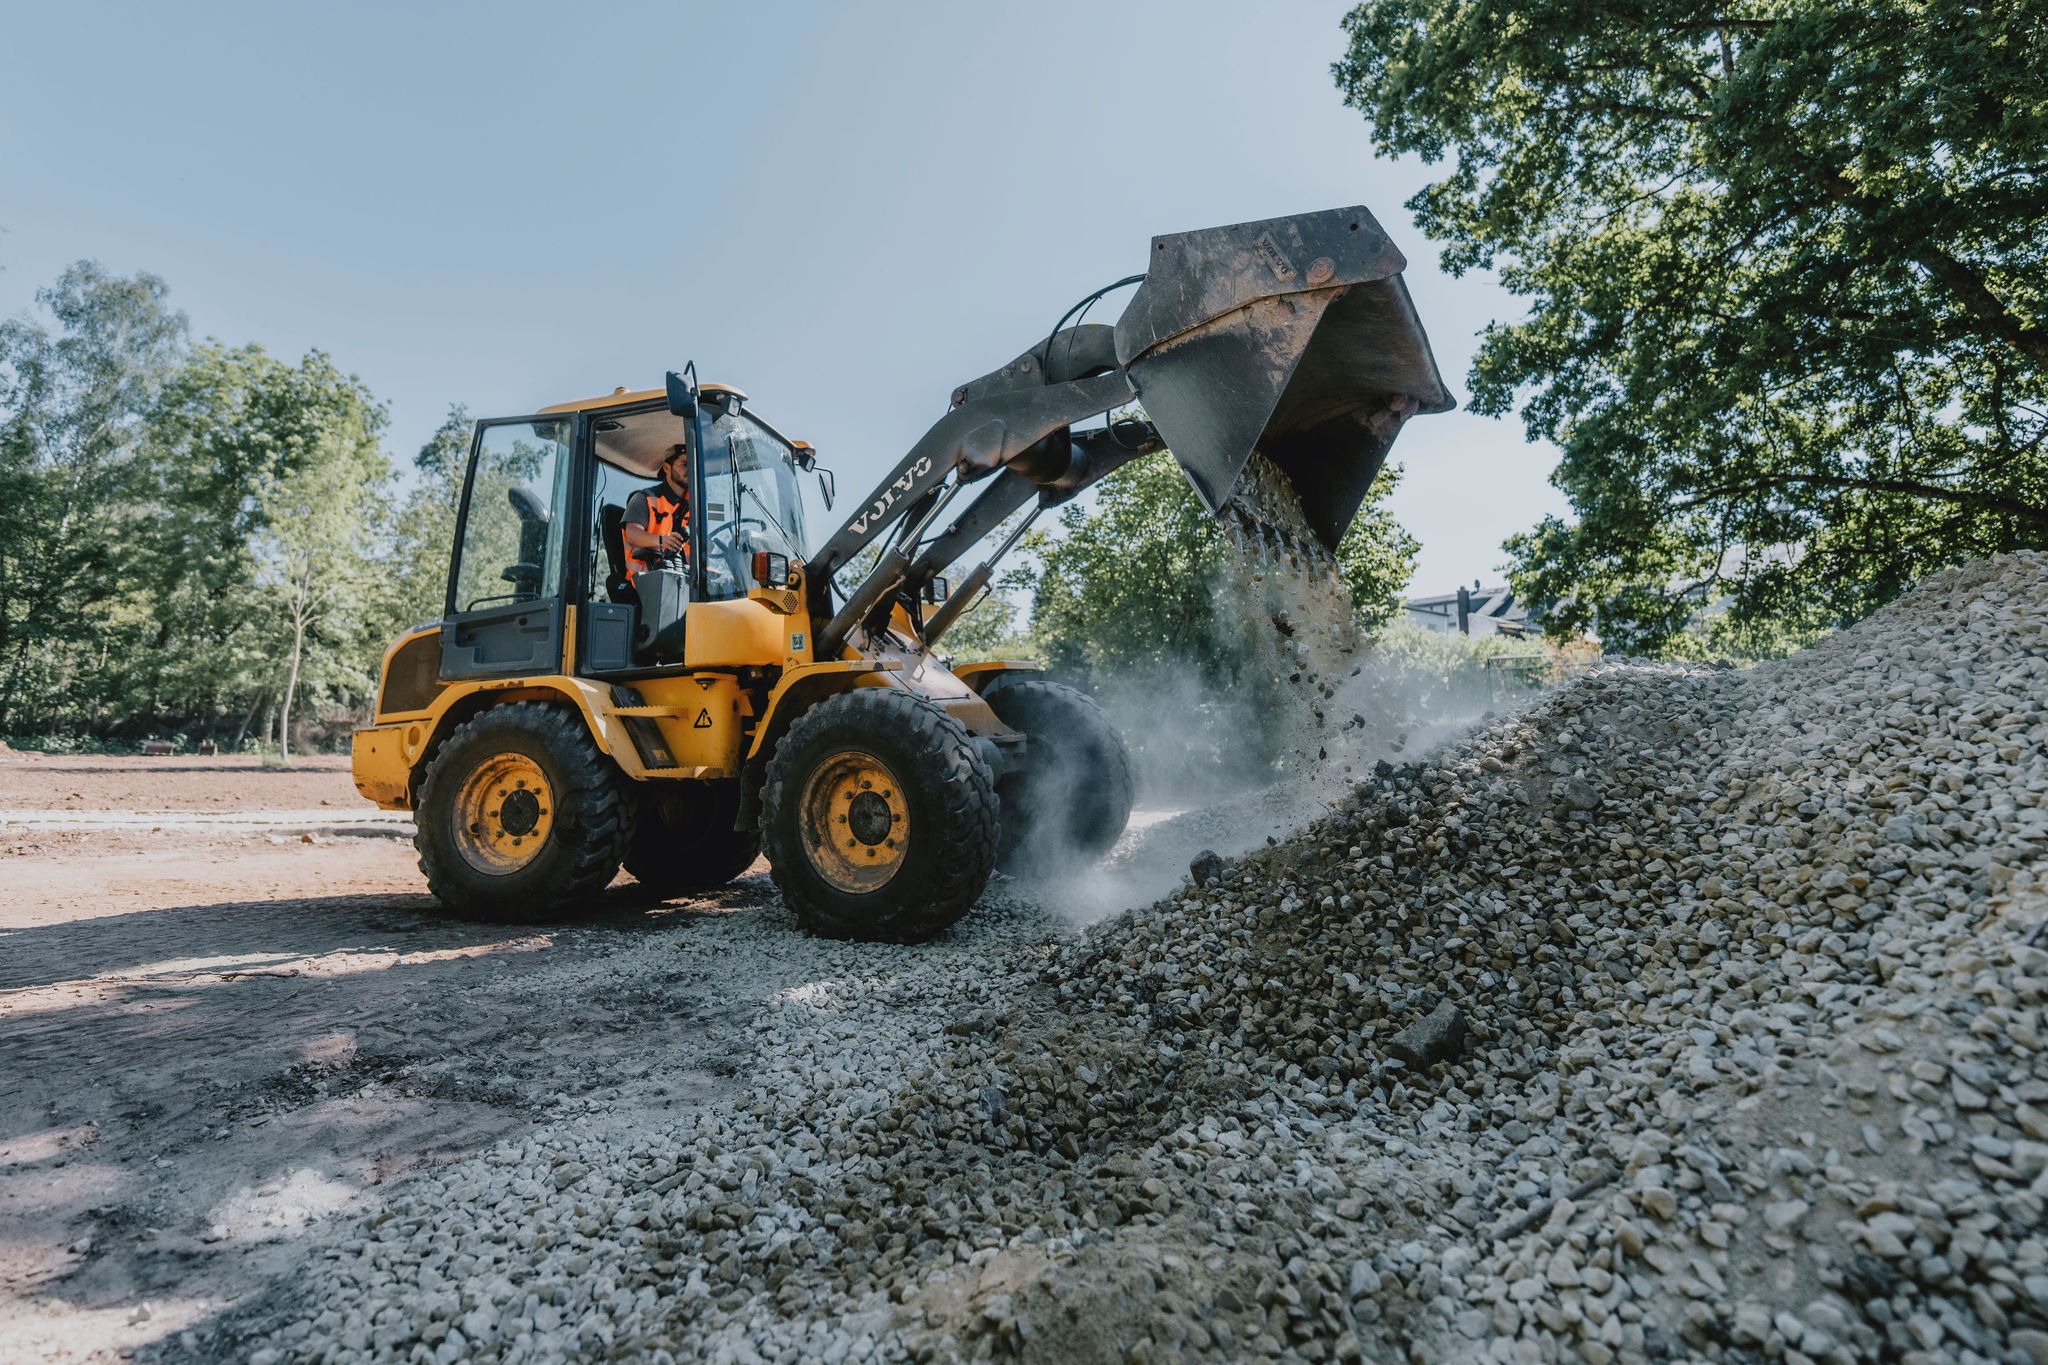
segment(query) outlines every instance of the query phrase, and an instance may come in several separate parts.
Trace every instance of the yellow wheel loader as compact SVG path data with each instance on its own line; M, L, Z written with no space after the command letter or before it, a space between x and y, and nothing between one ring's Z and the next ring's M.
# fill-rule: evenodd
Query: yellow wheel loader
M1291 479L1321 554L1334 550L1407 417L1452 407L1401 278L1405 260L1362 207L1157 237L1144 273L1092 294L1012 363L952 391L951 406L837 530L809 550L800 482L814 476L829 510L833 483L807 443L785 437L737 389L670 372L664 388L611 394L476 425L442 618L404 633L385 654L374 723L354 733L354 780L366 799L415 814L420 865L432 892L453 914L518 921L556 915L590 900L624 870L661 896L711 889L739 875L764 851L784 901L813 932L907 942L931 937L970 909L994 868L1054 866L1106 852L1127 822L1132 784L1122 740L1089 698L1012 661L951 668L936 649L1032 519L1134 458L1169 449L1212 514L1252 515L1231 496L1254 449ZM625 537L634 494L654 488L679 447L688 471L684 550L656 560ZM1139 286L1116 325L1086 324L1084 305L1130 283ZM1002 543L949 592L946 568L1008 524Z

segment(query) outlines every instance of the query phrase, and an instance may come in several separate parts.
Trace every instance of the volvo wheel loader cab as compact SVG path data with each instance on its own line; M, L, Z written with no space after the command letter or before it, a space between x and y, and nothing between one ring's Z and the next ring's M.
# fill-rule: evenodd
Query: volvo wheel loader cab
M384 808L414 810L421 867L434 894L455 914L535 920L590 902L622 867L659 896L709 889L742 874L764 850L783 899L812 931L911 942L940 931L972 906L994 867L1040 873L1101 854L1121 835L1131 807L1130 769L1120 738L1090 699L1015 662L949 669L936 646L1033 519L1131 460L1169 447L1210 511L1257 520L1257 506L1232 499L1246 459L1262 451L1293 481L1320 555L1333 551L1406 417L1452 406L1399 277L1402 259L1362 208L1155 238L1150 266L1117 326L1060 324L1012 363L953 390L952 406L838 528L812 549L800 486L832 477L733 389L672 372L663 388L610 394L476 426L441 619L409 630L386 652L374 722L354 735L357 788ZM947 567L1007 525L1007 537L949 593Z

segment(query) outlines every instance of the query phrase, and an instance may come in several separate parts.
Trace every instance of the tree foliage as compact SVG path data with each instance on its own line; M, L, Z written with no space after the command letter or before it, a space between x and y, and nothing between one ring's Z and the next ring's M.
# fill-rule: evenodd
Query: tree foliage
M1024 545L1039 561L1033 580L1032 631L1049 667L1070 674L1141 672L1168 661L1184 662L1212 675L1227 663L1212 617L1212 583L1228 550L1227 543L1168 458L1156 457L1132 463L1102 482L1092 511L1072 504L1061 515L1059 535L1034 531Z
M259 546L277 540L277 489L291 484L310 468L341 461L350 478L364 489L382 485L389 472L375 447L387 413L364 386L315 349L294 366L253 345L232 349L208 341L167 382L149 421L152 564L145 582L157 635L131 664L146 713L190 716L230 708L257 691L276 698L285 692L277 648L291 634L275 595L262 586ZM361 696L360 667L340 675L323 668L321 699L333 699L325 685L352 678L338 695ZM369 554L378 527L370 520L357 527L357 553ZM344 488L337 494L353 504L355 492Z
M360 662L384 644L378 600L387 583L387 566L364 554L365 544L379 542L387 508L383 492L390 470L361 411L328 424L311 450L264 481L255 498L264 524L252 547L259 565L255 583L290 641L279 708L277 741L282 752L289 750L291 713L302 679L331 693L363 695L369 682Z
M0 553L0 730L21 719L26 698L68 688L81 661L105 663L122 630L119 615L107 608L138 568L147 536L138 507L138 456L157 395L182 355L186 319L167 306L164 282L146 273L123 279L82 261L35 297L41 313L0 321Z
M1471 377L1475 409L1500 414L1520 400L1529 436L1555 441L1564 455L1554 480L1572 501L1576 522L1549 519L1511 543L1518 592L1558 603L1553 630L1597 629L1612 644L1651 648L1670 638L1702 602L1728 595L1738 627L1772 620L1794 631L1853 619L1941 564L2048 540L2048 180L2048 86L2039 75L2048 40L2048 0L1983 5L1960 0L1582 3L1578 0L1365 0L1346 19L1350 47L1335 71L1347 102L1366 113L1384 152L1451 160L1450 173L1408 202L1454 272L1485 266L1532 303L1525 319L1488 328Z
M1230 780L1267 781L1284 750L1284 734L1259 636L1261 623L1239 617L1255 609L1256 597L1237 576L1246 573L1219 524L1204 510L1170 456L1162 454L1130 464L1098 485L1093 507L1069 506L1057 532L1026 537L1032 559L1006 577L1007 589L1031 594L1032 620L1015 652L1088 686L1126 737L1142 787L1153 794L1211 792L1221 773ZM1338 549L1337 559L1362 624L1378 624L1393 615L1419 546L1390 515L1384 502L1401 475L1397 465L1385 467Z
M413 486L397 517L393 550L390 611L396 628L439 618L444 608L449 566L474 424L465 407L457 403L449 408L446 418L413 458Z
M290 364L254 346L186 345L184 316L169 307L164 282L146 274L123 278L83 261L38 295L35 312L0 323L0 520L0 733L217 731L231 744L267 711L282 730L288 691L303 710L353 705L366 695L397 605L392 587L388 467L377 446L386 412L362 384L317 350ZM317 532L319 570L309 580L304 540Z
M1071 505L1062 516L1060 535L1033 534L1026 542L1036 554L1038 569L1012 582L1033 592L1032 639L1050 667L1074 674L1143 674L1163 667L1192 668L1206 680L1224 681L1239 663L1239 624L1218 619L1216 586L1231 550L1221 530L1201 505L1168 455L1134 462L1102 482L1092 511ZM1338 549L1337 560L1362 617L1373 625L1391 616L1413 568L1418 545L1387 511L1384 501L1401 476L1397 465L1383 470Z
M1022 629L1021 612L1014 601L1000 591L990 591L965 610L949 628L939 648L941 653L960 663L1002 658L1031 657L1032 650Z
M1421 543L1393 518L1385 502L1399 484L1404 471L1402 465L1383 465L1355 519L1336 549L1339 568L1357 610L1363 628L1375 632L1387 624L1400 609L1404 589L1413 576Z
M166 307L164 281L145 273L125 279L82 261L34 298L40 313L0 321L0 500L7 512L0 520L0 729L21 717L25 698L67 687L78 659L108 658L122 624L108 607L139 560L135 492L137 457L147 415L184 345L184 315Z

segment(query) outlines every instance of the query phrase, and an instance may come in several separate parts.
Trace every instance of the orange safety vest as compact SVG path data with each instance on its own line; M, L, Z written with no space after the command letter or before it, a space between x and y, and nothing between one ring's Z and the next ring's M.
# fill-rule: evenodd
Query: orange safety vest
M647 516L643 529L657 536L665 536L673 531L684 536L683 559L688 562L690 523L687 497L679 497L664 483L644 493ZM661 558L659 549L633 549L629 557L628 573L629 581L637 578L639 572L659 565Z

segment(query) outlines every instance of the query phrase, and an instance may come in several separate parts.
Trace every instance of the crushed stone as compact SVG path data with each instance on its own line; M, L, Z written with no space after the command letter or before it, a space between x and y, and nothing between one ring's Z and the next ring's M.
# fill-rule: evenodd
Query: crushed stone
M1224 510L1222 526L1232 566L1213 587L1219 599L1219 620L1232 628L1228 634L1240 656L1239 680L1291 769L1302 772L1329 758L1324 743L1337 690L1359 671L1363 645L1354 606L1337 560L1314 535L1291 480L1264 455L1255 452L1248 460Z
M2048 951L2035 943L2048 923L2048 556L2023 552L1946 571L1811 651L1745 672L1625 664L1593 672L1415 763L1382 764L1293 837L1081 932L1023 901L1000 903L925 950L815 945L816 976L760 1008L752 1094L708 1116L615 1131L564 1122L411 1185L328 1242L245 1354L252 1363L394 1361L1196 1360L1787 1361L1991 1362L2048 1360ZM1392 1057L1390 1040L1448 1004L1466 1029L1456 1059L1421 1067Z

